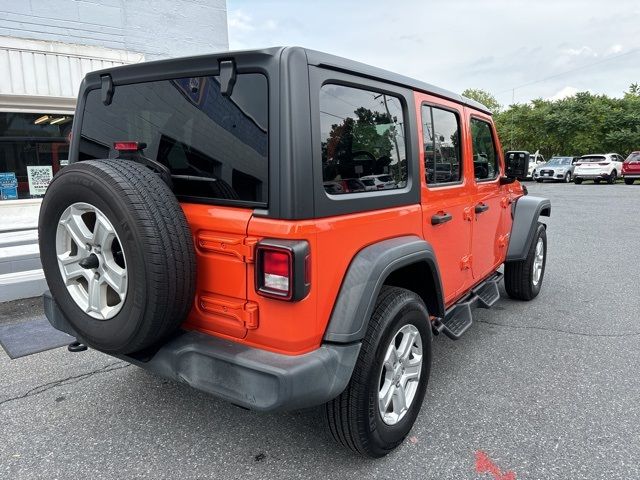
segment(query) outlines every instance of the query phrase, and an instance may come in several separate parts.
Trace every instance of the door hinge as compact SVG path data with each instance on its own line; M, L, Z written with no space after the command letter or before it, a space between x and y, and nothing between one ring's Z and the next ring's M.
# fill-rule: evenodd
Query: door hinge
M466 221L473 221L474 215L474 208L470 207L465 207L463 211L463 219Z
M253 237L237 238L231 238L204 233L198 234L198 247L205 251L234 256L240 260L247 263L253 263L254 257L255 246L259 239Z
M223 317L227 320L230 320L241 324L247 329L252 330L258 328L259 322L259 311L258 304L255 302L219 296L206 295L200 297L199 306L205 313Z
M461 270L467 270L472 268L472 255L467 255L461 258Z

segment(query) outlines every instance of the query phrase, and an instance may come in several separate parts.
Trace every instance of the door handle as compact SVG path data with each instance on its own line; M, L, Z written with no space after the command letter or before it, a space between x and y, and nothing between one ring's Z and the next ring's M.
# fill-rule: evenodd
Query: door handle
M442 224L452 220L452 215L448 213L443 213L441 214L436 214L431 217L431 224L434 225Z
M475 206L475 213L477 214L482 213L488 210L489 209L489 205L482 203L480 203Z

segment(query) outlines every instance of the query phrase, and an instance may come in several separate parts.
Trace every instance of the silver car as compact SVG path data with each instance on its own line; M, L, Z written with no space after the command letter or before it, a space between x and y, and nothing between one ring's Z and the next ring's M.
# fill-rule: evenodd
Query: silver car
M546 163L535 168L533 172L533 177L536 182L551 181L569 183L572 181L574 174L575 164L578 160L578 157L563 156L554 156Z

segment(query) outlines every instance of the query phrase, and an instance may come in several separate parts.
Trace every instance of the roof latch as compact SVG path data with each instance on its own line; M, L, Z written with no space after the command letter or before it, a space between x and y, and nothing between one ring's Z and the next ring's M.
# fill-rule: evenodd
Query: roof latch
M114 91L114 87L113 82L111 76L107 74L101 76L101 97L102 103L106 106L110 105L112 101Z
M226 97L231 97L233 90L236 80L236 68L235 63L231 60L225 60L219 62L221 94Z

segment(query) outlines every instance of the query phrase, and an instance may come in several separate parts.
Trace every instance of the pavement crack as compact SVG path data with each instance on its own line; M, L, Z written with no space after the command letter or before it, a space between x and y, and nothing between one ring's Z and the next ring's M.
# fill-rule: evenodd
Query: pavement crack
M509 328L531 330L539 330L565 334L589 337L616 338L622 338L640 336L640 332L633 332L621 334L603 334L579 332L549 327L516 325L510 325L501 323L482 320L477 320L478 323L482 323L490 325L499 326Z
M10 402L33 396L42 394L54 388L65 385L74 384L79 382L94 375L119 370L131 366L131 364L124 362L115 362L106 365L98 369L81 374L50 382L35 387L29 390L25 393L21 395L13 397L0 401L0 406Z

